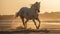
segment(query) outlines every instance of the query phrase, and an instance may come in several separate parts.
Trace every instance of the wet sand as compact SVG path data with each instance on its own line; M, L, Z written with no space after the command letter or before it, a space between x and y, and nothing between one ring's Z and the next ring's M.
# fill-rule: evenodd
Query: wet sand
M59 31L55 32L54 31L52 32L41 31L34 31L36 32L32 31L28 32L30 31L20 31L18 32L0 32L0 34L60 34L60 31L58 32ZM51 29L51 31L52 31L52 30Z

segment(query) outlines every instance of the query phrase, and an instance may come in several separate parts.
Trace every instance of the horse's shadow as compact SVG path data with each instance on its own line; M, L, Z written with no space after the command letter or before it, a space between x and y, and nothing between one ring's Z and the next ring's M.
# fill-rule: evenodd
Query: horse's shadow
M27 22L30 20L32 20L34 23L37 29L39 29L40 25L40 21L38 17L40 15L38 13L40 12L39 8L40 10L40 2L37 2L33 4L32 3L31 8L26 7L22 7L19 11L19 12L16 13L16 17L20 16L21 19L23 23L25 29L27 26ZM38 27L35 21L36 20L39 22ZM26 21L24 19L25 17ZM24 23L24 21L25 21L25 22Z

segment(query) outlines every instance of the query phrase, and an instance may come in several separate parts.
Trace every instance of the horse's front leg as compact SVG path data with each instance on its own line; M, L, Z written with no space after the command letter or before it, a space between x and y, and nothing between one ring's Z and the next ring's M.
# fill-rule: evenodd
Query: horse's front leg
M39 22L37 29L39 29L40 26L40 22L39 18L35 19Z
M37 25L34 19L33 20L33 21L37 29Z

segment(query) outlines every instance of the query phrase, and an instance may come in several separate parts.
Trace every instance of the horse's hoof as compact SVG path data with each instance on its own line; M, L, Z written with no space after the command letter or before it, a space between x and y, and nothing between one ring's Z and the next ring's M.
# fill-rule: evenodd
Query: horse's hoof
M25 26L24 29L27 29Z
M36 28L39 29L39 27Z

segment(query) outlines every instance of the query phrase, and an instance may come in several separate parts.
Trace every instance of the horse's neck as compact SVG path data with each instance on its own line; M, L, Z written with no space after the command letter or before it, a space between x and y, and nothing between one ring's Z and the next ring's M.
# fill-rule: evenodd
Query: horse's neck
M38 13L38 9L37 11L36 6L35 4L31 6L31 10L35 13Z
M38 12L38 10L36 10L33 8L30 9L33 11L30 11L34 14L37 14Z

